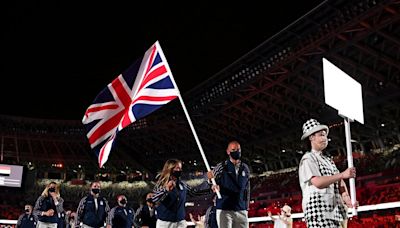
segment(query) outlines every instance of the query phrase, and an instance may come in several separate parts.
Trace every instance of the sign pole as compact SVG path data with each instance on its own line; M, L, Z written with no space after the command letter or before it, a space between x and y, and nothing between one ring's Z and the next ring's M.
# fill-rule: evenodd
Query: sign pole
M347 157L348 166L349 168L354 167L353 161L352 150L351 139L350 122L352 122L353 121L346 117L342 117L344 118L345 132L346 141ZM355 182L355 178L349 178L351 202L353 206L352 216L357 216L357 210L355 206L356 204L356 195Z

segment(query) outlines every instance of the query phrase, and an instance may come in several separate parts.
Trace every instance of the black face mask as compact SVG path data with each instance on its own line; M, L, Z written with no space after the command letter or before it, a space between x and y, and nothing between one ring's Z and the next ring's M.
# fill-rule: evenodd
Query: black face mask
M92 189L91 191L95 194L99 194L100 193L100 189Z
M182 171L173 171L171 175L176 178L179 179L181 177Z
M232 159L236 160L240 159L241 155L241 151L239 150L235 151L231 151L230 154L230 155Z
M31 211L29 209L25 209L25 212L28 213Z
M54 188L50 188L49 187L48 192L55 192L57 190Z
M146 198L146 202L153 203L153 202L152 198L148 198L147 200Z
M123 199L118 202L122 205L126 205L127 201L124 199Z

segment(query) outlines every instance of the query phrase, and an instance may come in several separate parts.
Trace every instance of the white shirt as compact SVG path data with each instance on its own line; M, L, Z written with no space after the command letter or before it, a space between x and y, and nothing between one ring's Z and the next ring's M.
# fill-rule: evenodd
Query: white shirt
M98 209L98 199L96 198L94 198L95 208L97 212Z
M322 152L312 150L314 151L304 154L300 162L299 169L299 180L302 191L302 204L303 212L306 212L306 206L309 201L310 197L313 193L317 193L322 195L325 202L330 205L336 209L337 205L335 201L335 195L334 184L330 184L328 187L320 189L314 186L311 182L312 177L318 176L322 176L319 169L319 163L324 164L324 166L328 167L332 170L337 170L336 167L333 167L333 163L327 162L327 159L322 157ZM324 217L330 219L334 218L334 211L326 211Z
M274 228L291 228L292 226L292 218L284 216L280 216L275 220L274 221ZM289 224L285 224L284 221L289 222Z

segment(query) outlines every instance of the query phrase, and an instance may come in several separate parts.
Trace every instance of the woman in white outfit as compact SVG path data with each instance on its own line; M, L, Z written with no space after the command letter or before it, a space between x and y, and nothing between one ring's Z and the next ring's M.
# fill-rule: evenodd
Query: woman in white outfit
M333 160L329 157L323 154L323 150L328 146L328 137L329 129L327 125L322 125L314 119L309 119L303 126L303 131L302 140L309 139L311 146L311 151L307 152L301 159L299 167L299 180L302 191L303 198L302 203L303 210L308 228L317 227L341 227L341 223L348 218L345 208L345 204L349 209L353 207L344 179L353 178L357 175L354 167L346 169L344 172L339 172Z

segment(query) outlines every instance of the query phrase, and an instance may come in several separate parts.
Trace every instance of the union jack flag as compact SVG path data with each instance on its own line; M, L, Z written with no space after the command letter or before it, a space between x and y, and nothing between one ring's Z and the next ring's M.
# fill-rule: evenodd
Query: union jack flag
M151 113L177 97L179 93L168 64L158 41L147 50L142 59L138 60L109 84L98 94L93 103L86 111L82 121L86 129L89 142L91 147L97 155L100 168L106 163L118 132L137 120Z

